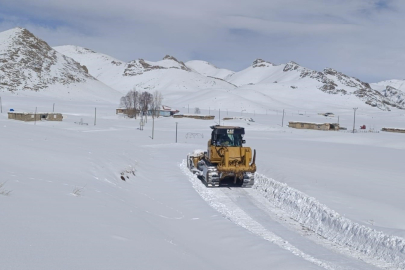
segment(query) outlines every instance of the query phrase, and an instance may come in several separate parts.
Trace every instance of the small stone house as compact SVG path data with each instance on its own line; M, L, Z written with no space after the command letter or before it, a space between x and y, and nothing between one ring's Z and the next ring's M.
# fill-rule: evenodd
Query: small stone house
M163 105L155 111L151 110L148 111L148 115L152 115L154 112L156 116L158 116L167 117L172 116L176 113L180 112L179 111L171 108L171 107L164 105Z
M116 114L127 114L127 109L123 108L117 108L116 110Z
M389 132L401 133L405 133L405 129L395 128L382 128L382 131Z
M156 116L160 117L160 116L164 117L168 117L174 115L174 114L180 112L177 110L173 109L170 107L163 105L160 108L155 111L151 110L148 110L147 114L151 116L154 112ZM124 115L134 114L134 111L132 110L127 109L123 108L117 108L116 110L116 114L126 114ZM139 110L136 110L137 114L141 113L139 111Z
M62 121L64 116L60 113L56 113L52 112L53 113L35 113L15 112L8 112L8 119L11 119L23 121L39 121L43 120L50 121Z
M321 130L332 131L336 131L340 129L339 124L337 123L318 123L298 122L289 122L289 126L290 128L305 129Z
M204 115L188 114L174 114L173 117L176 118L191 118L205 120L212 120L216 117L212 115Z

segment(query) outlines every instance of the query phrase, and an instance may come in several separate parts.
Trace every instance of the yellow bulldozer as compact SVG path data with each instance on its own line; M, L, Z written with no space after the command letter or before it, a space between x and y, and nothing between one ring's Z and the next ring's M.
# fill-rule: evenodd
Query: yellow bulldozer
M254 174L256 170L255 159L256 155L256 151L252 152L251 148L241 146L246 142L243 138L245 131L243 127L233 126L224 126L216 125L211 127L212 131L211 138L208 142L208 147L206 151L197 150L187 156L187 165L191 172L197 175L208 187L231 186L252 187L254 183Z

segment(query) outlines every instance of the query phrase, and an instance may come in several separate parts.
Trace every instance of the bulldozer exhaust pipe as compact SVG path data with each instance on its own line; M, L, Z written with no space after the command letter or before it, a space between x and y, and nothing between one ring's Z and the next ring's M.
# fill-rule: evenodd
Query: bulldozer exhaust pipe
M254 153L253 158L252 165L255 164L256 155L256 151L254 148Z

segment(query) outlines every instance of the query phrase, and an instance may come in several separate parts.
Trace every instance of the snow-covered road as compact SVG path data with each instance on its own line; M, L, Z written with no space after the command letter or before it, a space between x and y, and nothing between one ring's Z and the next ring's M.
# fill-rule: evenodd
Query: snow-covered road
M367 258L368 263L366 263L359 258L360 254L351 254L349 249L339 246L316 235L308 229L296 222L286 213L265 200L261 194L254 189L230 188L207 188L196 176L189 172L185 160L179 165L183 171L188 177L194 188L206 202L219 212L226 218L256 235L286 250L299 257L325 269L335 269L339 270L348 269L380 269L370 264L373 263L383 268L393 267L392 265L386 264Z

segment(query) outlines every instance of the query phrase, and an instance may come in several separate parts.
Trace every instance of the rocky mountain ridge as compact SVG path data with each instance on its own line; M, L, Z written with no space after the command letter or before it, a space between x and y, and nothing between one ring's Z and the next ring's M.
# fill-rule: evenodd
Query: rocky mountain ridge
M133 60L126 64L125 69L123 73L123 76L133 76L140 75L144 73L152 70L163 69L179 69L190 72L192 70L191 69L187 67L184 63L178 60L174 57L169 55L167 55L159 62L167 62L164 64L158 62L154 62L146 61L143 59ZM169 64L168 62L174 62L174 65L173 63Z
M401 109L405 109L405 105L400 98L397 98L398 94L401 96L400 90L392 91L394 89L391 88L383 93L371 88L370 84L353 77L348 76L331 68L325 68L323 72L311 70L300 65L294 62L288 62L283 69L284 72L300 72L300 78L311 78L321 83L318 87L319 90L329 94L353 95L359 98L372 107L376 107L382 110L390 110L390 107L396 107ZM391 97L396 96L396 99Z
M167 54L162 60L154 62L142 59L134 60L127 63L107 55L101 54L89 49L76 46L64 46L52 48L44 41L40 40L27 30L19 27L11 30L0 33L0 89L9 91L28 90L38 91L51 85L60 84L65 85L93 80L98 80L118 91L125 92L135 87L147 90L161 90L180 89L190 91L220 89L228 91L249 86L256 86L262 88L270 87L282 91L313 89L319 89L321 95L325 94L354 97L361 100L366 104L382 110L389 110L393 107L405 110L405 92L389 84L381 85L367 83L331 68L326 68L322 71L317 71L304 67L293 61L279 65L260 59L254 60L251 66L244 70L237 72L218 68L208 62L195 60L185 63ZM247 89L245 94L250 95Z
M156 61L150 61L142 59L134 60L127 63L116 59L110 56L94 52L90 50L75 46L68 45L64 46L55 47L56 50L74 59L84 65L89 69L89 73L102 82L111 87L124 93L134 88L137 88L149 91L157 90L180 89L188 91L199 89L233 89L235 86L217 77L204 75L190 67L186 64L172 56L168 55L164 56L162 60Z
M87 68L72 59L65 56L52 49L46 42L36 37L26 29L20 28L13 29L0 33L0 89L8 91L30 90L37 91L44 89L51 85L60 84L64 85L83 82L94 79L88 72Z
M254 61L253 60L252 67L255 68L265 67L272 66L276 66L270 62L266 61L262 59L259 58Z

